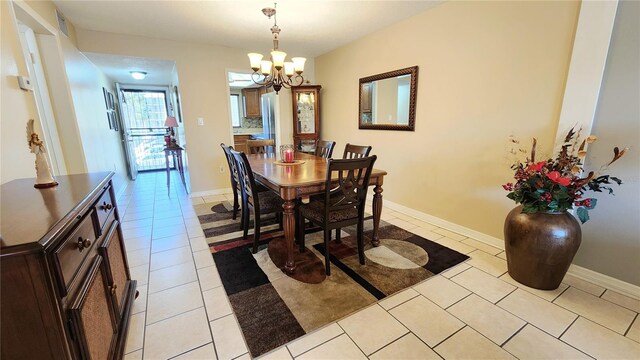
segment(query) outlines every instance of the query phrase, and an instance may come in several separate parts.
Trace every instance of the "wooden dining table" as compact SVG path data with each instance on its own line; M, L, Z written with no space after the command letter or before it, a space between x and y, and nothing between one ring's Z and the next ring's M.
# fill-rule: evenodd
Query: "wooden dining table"
M293 164L282 164L274 154L257 154L247 155L250 164L256 181L280 195L283 200L283 226L287 249L287 258L284 270L289 273L294 273L296 266L294 258L295 214L296 200L304 196L325 192L326 175L328 160L313 155L295 152L294 157L297 163ZM386 171L374 168L369 180L369 186L374 186L374 192L372 205L373 215L373 223L372 246L379 246L378 231L382 209L382 190L383 181Z

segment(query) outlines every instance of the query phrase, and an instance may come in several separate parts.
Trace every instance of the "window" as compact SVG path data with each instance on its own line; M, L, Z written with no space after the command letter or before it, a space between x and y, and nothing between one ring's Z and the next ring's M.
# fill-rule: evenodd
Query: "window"
M239 105L239 95L233 93L230 97L231 119L233 128L234 127L239 127L241 126L240 122Z

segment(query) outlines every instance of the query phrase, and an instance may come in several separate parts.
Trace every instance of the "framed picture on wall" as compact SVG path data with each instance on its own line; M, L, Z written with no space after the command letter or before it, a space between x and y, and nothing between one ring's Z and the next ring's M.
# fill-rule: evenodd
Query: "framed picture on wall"
M173 90L174 90L175 101L176 105L176 115L178 122L182 123L182 119L181 106L180 100L179 91L177 86L174 86Z
M112 111L113 117L113 122L112 127L114 131L118 132L119 130L119 119L118 115L119 113L116 108L115 110Z
M107 110L110 109L109 104L109 97L107 89L103 87L102 90L103 90L103 94L105 103L105 106Z
M109 128L110 129L112 129L111 112L112 111L107 110L106 112Z
M109 99L109 103L110 105L109 109L114 110L115 110L115 102L113 94L110 92L108 92Z

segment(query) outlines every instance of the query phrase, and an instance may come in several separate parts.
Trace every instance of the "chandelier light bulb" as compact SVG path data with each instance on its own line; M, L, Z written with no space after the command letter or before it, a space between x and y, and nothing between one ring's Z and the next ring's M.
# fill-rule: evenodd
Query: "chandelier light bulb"
M271 57L275 68L278 70L282 69L285 59L287 54L284 52L276 50L275 50L271 52Z
M267 88L271 87L277 93L283 88L289 88L302 85L304 81L302 74L304 70L304 65L307 59L300 57L292 58L291 61L285 61L287 53L279 50L279 35L281 30L276 21L276 3L273 8L265 8L261 11L270 19L273 18L274 23L270 30L273 37L273 46L271 47L270 60L264 60L263 55L256 53L249 53L250 64L253 71L251 78L254 83Z
M293 59L292 57L293 64L294 62L295 71L297 74L301 74L304 70L304 65L306 61L306 58L300 57L294 57Z
M261 63L261 73L266 76L271 74L272 62L267 60L262 60Z
M263 55L258 53L249 53L248 56L250 60L250 65L254 72L259 70L261 67L261 61L263 57Z
M295 71L294 70L294 63L292 62L284 62L284 67L285 75L290 77L294 75Z

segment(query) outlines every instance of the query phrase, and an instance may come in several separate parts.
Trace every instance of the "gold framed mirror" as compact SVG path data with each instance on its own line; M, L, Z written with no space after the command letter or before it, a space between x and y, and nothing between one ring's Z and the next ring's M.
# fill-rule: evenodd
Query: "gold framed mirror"
M390 130L415 131L415 116L417 89L418 66L405 68L359 79L359 115L358 119L359 129Z

